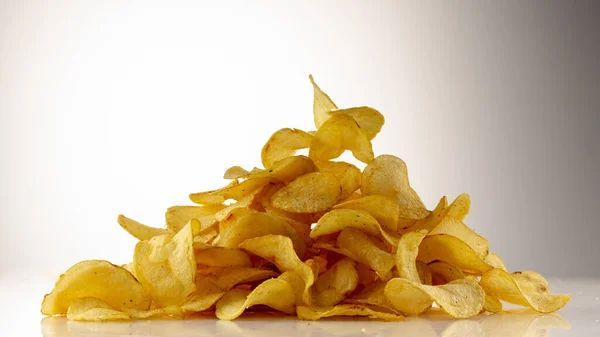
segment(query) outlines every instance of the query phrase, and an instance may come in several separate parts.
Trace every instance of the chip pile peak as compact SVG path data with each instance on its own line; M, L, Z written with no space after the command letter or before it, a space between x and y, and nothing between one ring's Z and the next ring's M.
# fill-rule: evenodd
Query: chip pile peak
M52 292L44 297L41 312L46 315L65 315L71 320L98 321L161 318L180 319L200 314L228 320L256 312L296 316L307 321L334 316L363 316L384 320L401 320L403 316L418 315L431 310L441 310L455 318L467 318L486 312L494 313L502 310L502 301L524 306L543 313L559 310L570 300L569 294L551 294L548 283L540 274L530 271L509 273L499 256L489 252L489 242L463 223L470 207L470 196L461 193L449 206L445 196L429 211L409 182L406 162L392 155L375 155L371 143L384 125L384 116L371 107L339 108L310 76L314 92L313 110L316 131L283 128L275 132L262 148L261 159L264 168L245 169L239 166L230 167L223 176L230 181L224 188L189 195L195 206L174 206L167 209L164 228L150 227L121 215L117 223L138 240L131 263L121 266L98 260L82 261L61 275ZM357 160L366 164L364 171L349 162L333 160L349 150ZM296 155L302 149L308 149L308 156Z

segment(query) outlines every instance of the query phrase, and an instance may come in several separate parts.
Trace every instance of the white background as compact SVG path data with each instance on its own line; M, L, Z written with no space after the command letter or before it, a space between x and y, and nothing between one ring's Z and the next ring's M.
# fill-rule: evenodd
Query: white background
M592 6L549 3L478 2L474 4L371 2L240 2L56 1L0 1L0 253L0 276L25 269L34 270L38 278L50 283L72 264L83 259L100 258L123 264L130 260L134 242L115 222L119 212L150 225L162 226L167 206L189 203L187 194L221 186L224 169L235 164L249 168L260 163L260 149L272 132L285 126L312 130L312 91L307 77L310 72L340 107L371 105L386 116L386 125L373 143L376 154L392 153L407 161L412 184L430 208L442 197L468 192L474 201L466 223L491 240L491 250L501 255L511 270L534 269L548 276L600 276L597 215L600 167L598 45L597 12Z

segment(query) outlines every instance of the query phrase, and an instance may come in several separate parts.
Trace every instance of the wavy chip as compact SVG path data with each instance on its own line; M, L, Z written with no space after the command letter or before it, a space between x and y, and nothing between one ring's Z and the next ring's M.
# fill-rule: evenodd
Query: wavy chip
M148 240L155 236L167 234L171 233L169 230L162 228L149 227L134 220L126 217L123 215L119 215L117 220L120 226L124 229L130 234L134 237L139 240Z
M454 266L446 262L442 261L433 261L428 264L432 274L432 285L438 285L445 284L458 279L463 279L466 277L461 270Z
M266 169L270 169L277 162L288 157L294 156L297 150L307 148L310 146L312 139L311 135L299 129L284 128L275 132L269 139L262 149L261 157L262 163Z
M356 262L348 258L343 258L336 263L330 268L318 277L314 284L313 303L318 306L331 306L340 302L358 286L358 274L356 270Z
M492 268L492 267L479 257L479 256L469 245L457 238L446 234L438 234L425 237L419 248L418 260L428 263L437 260L443 261L453 265L465 272L476 274L481 274Z
M321 127L322 125L330 116L328 112L334 109L338 109L336 105L326 93L322 91L320 87L316 83L312 75L309 75L309 78L313 87L314 95L313 104L314 124L317 129Z
M376 219L381 226L383 228L394 233L398 230L398 220L400 216L400 209L397 203L391 198L378 195L370 195L346 201L338 204L333 207L335 209L351 209L365 211Z
M121 311L115 309L105 302L97 298L91 297L82 297L84 298L79 298L73 301L69 307L67 313L67 317L69 320L84 321L103 321L126 320L131 319L131 316Z
M245 180L240 183L231 184L220 189L204 192L190 194L190 200L197 204L208 205L219 205L230 199L239 200L259 188L260 188L273 181L274 178L268 177L259 177Z
M455 237L466 243L481 259L488 255L489 245L488 240L473 231L461 221L449 216L447 216L430 231L429 235L443 234L447 234Z
M272 196L270 201L273 206L288 212L305 213L313 213L326 210L332 207L338 200L341 193L341 186L334 174L326 172L314 172L298 177L286 186L275 192Z
M309 158L316 162L326 161L337 158L346 150L350 150L355 158L362 162L367 163L371 162L374 157L371 143L356 121L352 117L345 115L333 115L320 127L314 135L309 150Z
M384 117L378 110L365 106L355 107L343 109L337 109L329 111L329 116L345 115L353 118L364 133L368 140L372 140L380 131L385 121Z
M252 262L249 255L244 250L236 248L216 247L211 247L195 253L195 259L197 264L200 265L220 267L252 267Z
M398 315L374 310L367 306L356 304L341 304L331 307L319 307L297 306L297 313L299 319L306 320L318 320L322 318L337 316L365 316L371 318L389 321L396 321L401 320L404 318Z
M197 219L201 224L201 229L206 230L216 224L215 214L226 206L222 205L208 205L206 206L173 206L168 209L165 215L167 228L174 232L178 232L182 228L192 219Z
M320 172L329 172L334 174L339 181L341 188L341 193L338 200L343 200L349 198L356 190L360 188L361 178L362 172L356 166L346 162L340 162L326 161L316 163L317 166Z
M395 262L391 254L377 246L372 239L368 235L357 229L349 227L345 227L340 233L337 239L337 244L339 248L349 251L356 261L360 262L368 266L376 272L380 278L385 279L389 278L391 270L394 266Z

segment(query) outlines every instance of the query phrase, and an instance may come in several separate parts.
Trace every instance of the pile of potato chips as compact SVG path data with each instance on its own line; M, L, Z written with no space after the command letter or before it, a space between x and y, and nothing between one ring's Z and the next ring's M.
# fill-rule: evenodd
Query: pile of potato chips
M231 321L247 312L296 315L301 319L312 320L333 316L365 316L386 320L398 320L407 315L418 315L430 310L442 310L454 318L467 318L485 312L500 312L503 301L529 307L540 312L552 312L564 307L571 295L550 295L548 282L539 274L531 271L509 273L498 255L488 252L488 241L467 227L463 221L470 208L469 195L461 194L449 205L444 196L433 210L428 210L409 183L406 164L393 155L374 156L371 141L384 125L384 117L377 110L367 107L339 109L310 77L314 90L314 120L317 130L308 132L287 128L276 131L263 147L261 156L264 169L246 170L238 166L228 169L223 176L231 182L219 190L191 194L190 199L199 206L173 206L166 211L166 228L149 227L120 215L118 223L139 241L135 247L132 263L121 266L97 260L79 262L64 273L41 304L44 315L65 315L72 320L95 321L160 318L183 318L200 313ZM367 164L363 171L348 162L334 161L348 149L356 159ZM308 157L295 154L300 149L308 149Z

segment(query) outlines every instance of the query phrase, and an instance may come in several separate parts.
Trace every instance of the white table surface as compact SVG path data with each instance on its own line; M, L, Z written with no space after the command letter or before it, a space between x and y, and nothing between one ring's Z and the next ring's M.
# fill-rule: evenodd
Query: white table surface
M574 294L571 302L558 313L545 315L526 310L511 310L507 313L491 315L481 315L468 320L453 320L442 314L431 314L424 317L406 319L402 322L387 322L348 318L343 320L301 321L290 318L244 318L233 321L221 321L211 318L205 318L181 321L167 320L92 323L88 322L72 322L62 318L44 317L38 312L43 294L50 290L47 282L39 282L32 273L14 273L0 276L0 329L2 336L33 336L56 337L76 336L89 337L144 336L194 337L209 336L391 336L399 337L408 336L481 336L492 337L525 336L529 337L548 336L566 336L593 337L600 336L600 280L581 279L577 280L550 279L553 293L568 292Z

